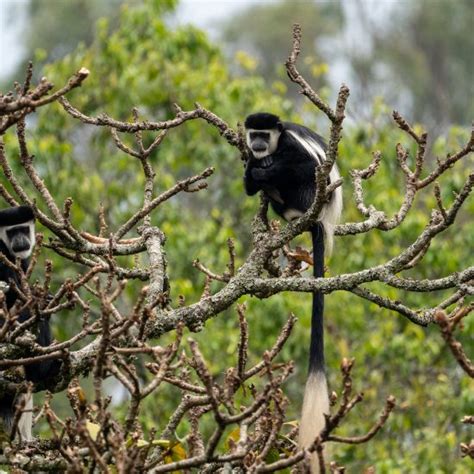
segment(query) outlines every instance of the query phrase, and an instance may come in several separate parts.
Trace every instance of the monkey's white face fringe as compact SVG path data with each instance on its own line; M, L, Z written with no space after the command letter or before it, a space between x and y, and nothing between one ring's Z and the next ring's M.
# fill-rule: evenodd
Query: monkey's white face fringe
M246 134L246 143L255 159L259 160L264 158L269 155L273 154L276 150L278 146L278 142L281 132L275 129L266 129L262 130L252 129L247 129ZM254 132L261 133L269 133L269 138L266 151L259 151L259 152L252 150L252 142L250 138L250 134Z
M312 444L325 425L325 421L324 414L329 414L329 399L326 378L324 372L318 372L314 373L310 373L307 380L305 390L301 418L299 428L299 438L298 443L300 448L307 448ZM317 458L317 454L313 454L311 458L311 470L312 474L319 474L319 463Z
M2 240L8 249L11 255L12 255L16 258L25 259L29 258L32 252L35 245L35 224L33 220L27 222L10 226L0 226L0 240ZM7 231L8 231L17 227L22 227L25 226L29 226L30 245L29 249L23 251L17 252L13 251L12 246L10 240L7 235Z

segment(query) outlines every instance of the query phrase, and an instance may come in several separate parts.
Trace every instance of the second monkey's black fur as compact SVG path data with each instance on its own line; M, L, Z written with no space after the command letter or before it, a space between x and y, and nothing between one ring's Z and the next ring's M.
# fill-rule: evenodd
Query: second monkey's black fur
M0 251L10 262L15 263L17 255L11 251L11 247L22 246L17 251L28 250L28 258L21 258L20 262L23 272L27 271L31 252L34 245L34 226L29 224L34 223L34 216L32 210L27 206L19 206L11 208L0 210L0 229L2 229L2 236L0 240ZM53 359L25 365L24 370L26 380L38 384L57 375L62 362ZM18 295L14 287L21 288L20 274L4 263L0 261L0 280L10 286L6 293L6 306L10 311L18 299ZM52 341L49 319L40 317L34 326L29 328L36 336L36 342L44 347L49 346ZM9 430L14 417L16 396L12 394L7 394L0 397L0 417ZM23 309L18 316L17 322L21 324L33 317L29 309ZM4 322L0 317L0 327Z

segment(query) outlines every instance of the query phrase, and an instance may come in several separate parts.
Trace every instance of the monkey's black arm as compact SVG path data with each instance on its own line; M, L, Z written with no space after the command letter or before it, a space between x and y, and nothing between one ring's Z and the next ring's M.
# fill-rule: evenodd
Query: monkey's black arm
M290 153L279 153L274 156L272 164L267 167L253 167L249 170L252 180L261 188L262 184L268 184L273 186L285 188L287 185L296 184L300 187L309 186L314 186L315 174L315 164L314 160L299 160Z
M249 177L248 181L253 187L253 189L261 190L269 186L276 187L276 188L283 187L292 179L293 170L283 162L274 160L271 166L265 168L261 167L253 167L248 170Z
M244 185L247 195L251 196L255 194L262 189L254 179L252 175L252 170L255 169L255 164L254 160L250 159L246 165L244 176Z

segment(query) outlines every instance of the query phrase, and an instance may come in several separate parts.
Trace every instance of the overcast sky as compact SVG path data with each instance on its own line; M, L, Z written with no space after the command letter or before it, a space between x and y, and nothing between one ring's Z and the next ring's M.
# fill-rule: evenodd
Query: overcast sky
M26 0L0 0L0 79L10 74L14 69L17 63L16 59L21 56L22 50L19 44L19 36L23 28L24 23L23 18L19 21L13 22L11 16L7 13L11 11L13 5L19 12L27 2ZM16 15L15 16L15 20L19 20Z

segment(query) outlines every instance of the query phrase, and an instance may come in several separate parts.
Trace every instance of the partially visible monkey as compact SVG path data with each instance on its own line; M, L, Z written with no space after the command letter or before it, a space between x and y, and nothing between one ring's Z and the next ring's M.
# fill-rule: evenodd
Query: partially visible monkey
M267 195L274 211L286 220L291 221L301 216L309 209L315 198L316 192L315 171L326 159L326 144L320 136L304 126L289 122L282 122L277 115L266 113L257 113L248 116L245 122L246 140L251 156L247 163L244 178L245 189L248 195L253 195L261 190ZM309 371L306 385L299 431L299 445L304 448L310 446L325 425L324 414L329 414L329 399L325 372L323 326L324 295L316 290L313 294L311 337L309 356ZM340 187L334 190L328 203L324 204L317 223L310 229L313 243L314 277L324 277L324 265L325 239L330 253L333 245L333 229L339 218L342 211L342 191ZM334 165L329 176L329 181L333 182L339 178L338 168ZM318 464L316 460L312 465L313 472L319 472Z
M35 223L33 211L29 206L17 206L0 211L0 251L10 262L15 263L17 258L20 259L22 271L26 272L29 264L29 260L35 244ZM32 397L24 399L25 395L5 395L0 398L0 422L1 428L9 434L12 430L16 406L21 400L25 401L25 411L22 415L18 424L18 431L22 441L28 441L32 440ZM24 366L25 379L36 383L57 375L61 364L59 360L48 360ZM6 298L6 305L9 311L19 298L14 286L20 287L20 275L6 264L0 261L0 280L3 284ZM40 318L35 327L37 342L44 347L50 345L52 340L48 319ZM31 317L29 310L22 310L19 315L17 321L22 324ZM0 316L0 328L5 323Z

